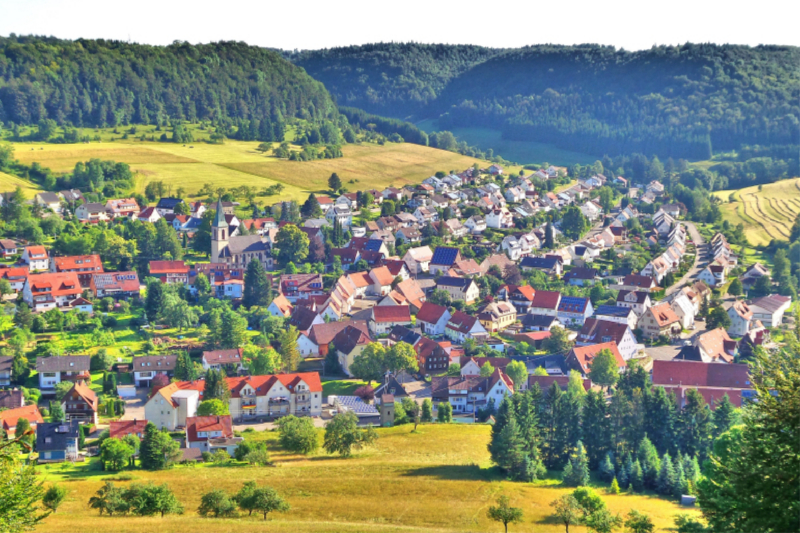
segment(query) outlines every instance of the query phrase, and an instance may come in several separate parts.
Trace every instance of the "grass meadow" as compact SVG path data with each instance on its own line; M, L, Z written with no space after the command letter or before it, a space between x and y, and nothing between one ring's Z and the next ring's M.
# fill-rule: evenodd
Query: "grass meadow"
M32 198L36 194L42 190L35 184L27 180L1 172L0 173L0 191L6 192L10 192L15 190L18 185L25 194L28 199Z
M181 186L191 197L207 183L228 188L246 185L261 189L280 183L285 187L280 195L266 197L269 203L284 200L304 201L310 192L325 192L330 174L337 172L348 190L382 189L389 185L398 186L418 183L438 171L462 171L477 162L485 166L489 163L455 153L407 143L378 145L370 143L343 145L343 158L301 162L284 160L257 152L258 142L227 140L221 145L198 142L189 145L122 139L113 140L102 136L103 141L84 144L15 143L15 157L25 164L38 163L56 172L63 173L71 171L76 163L95 158L128 163L136 174L136 190L141 193L150 181L162 181L174 191ZM0 185L12 188L19 182L31 191L37 188L34 184L9 176L0 175ZM517 166L508 171L519 171Z
M746 236L752 245L767 245L772 239L787 240L792 226L800 210L800 177L763 185L761 191L755 186L733 191L719 191L712 193L724 202L721 207L724 219L735 225L740 223L744 224ZM730 202L730 198L733 193L735 201Z
M491 465L486 447L491 429L486 425L423 425L413 434L411 425L378 429L380 437L376 446L344 459L320 453L309 457L285 454L277 445L275 432L245 433L247 439L267 441L275 467L252 467L237 463L232 466L179 466L164 472L132 471L133 481L167 483L185 506L185 515L161 518L113 517L100 516L88 508L87 501L111 474L99 471L95 462L79 466L40 466L41 476L49 482L58 482L69 491L65 504L36 528L41 532L82 531L89 532L184 532L210 528L215 531L238 532L252 531L309 533L358 532L482 532L503 531L502 525L488 521L486 512L500 494L507 494L524 512L524 522L510 527L513 532L561 532L565 528L550 517L550 502L571 489L564 488L554 479L528 484L507 482ZM272 515L268 521L246 516L228 519L204 519L195 514L202 493L217 487L233 492L249 479L275 488L292 504L289 513ZM611 511L626 514L632 507L651 515L658 529L671 528L674 514L685 511L672 502L646 495L607 495L602 495ZM572 531L581 532L586 528L573 526Z

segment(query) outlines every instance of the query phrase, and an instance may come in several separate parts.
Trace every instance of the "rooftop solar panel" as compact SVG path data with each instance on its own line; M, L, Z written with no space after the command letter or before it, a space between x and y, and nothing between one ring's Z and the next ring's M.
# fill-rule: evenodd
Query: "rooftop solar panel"
M457 255L459 251L457 248L443 247L437 247L435 251L432 259L431 264L435 264L452 265L455 261Z
M377 409L372 405L365 403L361 398L353 396L337 396L338 403L358 415L378 415L379 413Z

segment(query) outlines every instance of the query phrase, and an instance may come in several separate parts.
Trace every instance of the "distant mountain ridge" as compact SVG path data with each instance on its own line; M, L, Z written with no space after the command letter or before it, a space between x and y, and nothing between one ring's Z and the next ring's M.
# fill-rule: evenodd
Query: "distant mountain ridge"
M303 52L286 56L323 82L339 103L398 118L438 118L441 128L480 126L499 129L506 139L546 142L596 155L640 152L665 157L705 159L714 151L737 149L744 145L791 145L800 143L800 47L693 44L665 46L634 52L596 45L562 46L546 45L507 50L462 46L383 43L371 45Z

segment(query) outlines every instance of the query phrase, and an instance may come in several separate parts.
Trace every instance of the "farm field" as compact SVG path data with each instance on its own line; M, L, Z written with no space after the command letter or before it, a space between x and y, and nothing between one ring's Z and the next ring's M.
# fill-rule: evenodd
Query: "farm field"
M743 223L745 228L745 234L752 245L767 245L772 239L787 240L792 226L800 210L800 177L763 185L761 191L755 186L733 191L719 191L712 193L724 202L720 207L723 214L723 218L733 224ZM729 202L732 193L737 201Z
M42 190L35 184L29 181L1 172L0 173L0 191L6 192L10 192L15 190L18 185L29 199Z
M331 532L399 532L403 531L472 532L502 531L502 525L488 521L486 512L500 494L508 495L514 505L524 510L524 522L510 527L513 532L563 532L564 526L551 519L550 502L571 489L562 488L559 481L547 480L534 484L507 482L491 467L486 447L490 432L489 425L421 425L416 434L410 425L378 430L380 437L376 446L346 459L319 454L309 457L284 454L277 446L277 434L270 432L244 433L247 439L266 440L276 467L252 467L239 463L229 467L207 465L179 466L164 472L132 471L133 481L167 483L185 507L185 515L160 518L115 517L100 516L88 508L87 501L112 473L98 471L96 462L77 466L40 466L40 472L47 481L57 481L70 492L57 513L46 518L36 529L42 532L84 531L101 532L181 532L211 528L215 531ZM204 519L195 514L202 493L217 487L233 493L249 480L275 488L288 499L292 509L286 514L272 514L268 521L246 516L228 519ZM598 487L611 512L626 514L632 508L650 514L658 530L672 527L674 514L687 511L674 503L647 495L608 495ZM586 528L573 526L572 531L583 532Z
M573 164L590 164L599 158L591 155L562 149L552 145L538 142L512 141L503 139L500 131L489 128L474 127L470 128L455 128L450 131L460 140L466 141L468 145L475 146L483 150L493 149L495 155L499 155L508 160L523 164L540 164L546 162L556 165L567 166ZM430 119L417 123L419 128L427 132L440 130L435 120Z
M269 201L292 200L304 201L310 192L321 192L327 190L327 179L334 172L338 173L347 189L351 190L380 189L390 185L399 186L419 182L438 171L463 170L480 161L460 154L407 143L379 145L369 144L342 146L344 158L300 162L278 159L255 151L260 143L227 140L221 145L200 142L184 145L180 144L118 139L113 142L96 142L70 145L15 143L15 157L25 164L36 162L56 172L70 172L77 162L98 158L128 163L137 174L136 190L141 193L150 181L162 181L173 190L182 187L192 196L207 183L228 188L246 185L261 189L280 183L286 186L281 194L268 197Z

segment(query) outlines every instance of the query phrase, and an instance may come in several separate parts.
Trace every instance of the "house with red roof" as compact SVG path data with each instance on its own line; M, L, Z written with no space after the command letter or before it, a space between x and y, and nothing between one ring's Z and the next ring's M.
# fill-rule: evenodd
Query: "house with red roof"
M477 317L470 316L461 311L456 311L451 317L446 326L445 331L445 336L454 342L461 344L467 339L486 339L490 336Z
M336 334L332 341L337 351L338 361L344 373L351 377L350 366L356 356L360 354L369 343L374 342L369 332L353 325L349 325Z
M139 297L141 286L138 275L135 271L126 271L124 272L102 273L92 275L89 288L96 298L102 298L108 296L115 298Z
M19 293L23 290L29 275L29 266L18 267L0 268L0 278L5 279L8 281L15 293Z
M183 261L150 261L149 266L150 276L156 277L166 284L176 284L188 285L190 267Z
M232 428L232 420L230 415L217 415L213 416L187 417L185 432L187 448L193 448L212 453L220 449L225 451L232 457L237 446L245 440L241 437L235 437Z
M0 411L0 427L10 439L16 437L16 428L18 420L22 418L26 419L30 424L31 428L35 431L38 424L45 422L36 405L29 405Z
M376 306L372 308L372 316L369 322L369 328L373 335L382 335L387 334L396 326L411 326L412 322L410 312L410 307L407 305L395 305L393 306Z
M700 361L672 360L667 361L655 360L653 364L652 381L654 386L661 386L670 391L675 393L681 408L685 404L686 392L690 389L696 389L713 410L717 404L726 394L735 406L741 407L743 399L751 398L755 396L749 374L749 366L745 364L729 364L709 363Z
M73 386L61 401L61 407L65 414L65 419L67 423L73 420L78 420L82 424L86 423L96 425L98 422L98 413L99 401L95 392L83 380L75 381Z
M78 274L78 278L82 288L89 288L92 275L96 273L104 273L102 261L99 255L94 254L92 255L57 257L52 258L51 263L51 271L56 273L65 272L74 272Z
M121 439L130 434L135 435L137 438L142 439L144 434L144 429L148 422L147 420L135 420L129 420L111 421L109 425L109 438Z
M579 332L576 341L577 346L587 346L600 343L615 342L618 350L622 354L624 361L632 358L638 351L637 341L630 327L627 323L620 323L594 318L588 318Z
M162 217L156 209L156 208L151 206L141 210L137 217L139 221L147 223L154 223L158 221Z
M271 315L278 317L289 317L292 313L293 307L291 303L284 295L281 294L274 298L267 309Z
M293 303L299 298L314 295L319 295L324 294L322 274L285 274L280 277L280 293L284 295L289 301Z
M416 316L416 320L417 324L421 329L424 334L434 336L443 335L447 324L451 318L451 314L448 309L449 308L425 301Z
M669 303L663 302L646 309L640 320L638 325L645 337L652 339L658 338L660 336L671 336L679 334L682 329L681 321Z
M496 369L490 377L463 376L455 377L445 376L432 378L431 387L432 399L434 403L447 402L451 404L454 413L472 413L485 407L491 398L496 406L500 405L503 399L514 393L514 385L511 379L501 369Z
M593 360L602 350L607 349L613 354L620 372L624 370L627 365L615 342L611 341L585 346L576 346L572 348L565 358L565 363L568 368L573 369L581 373L584 377L588 376Z
M528 312L533 314L557 317L559 306L561 302L561 294L557 291L535 291L534 297L528 309Z
M369 329L366 321L350 320L342 320L313 325L308 333L300 334L297 343L301 356L306 357L323 357L328 354L329 346L338 333L349 326L356 327L369 335Z
M533 287L525 285L527 286L517 286L513 288L509 287L508 299L514 306L520 314L527 313L533 303L537 291Z
M43 312L51 309L68 307L70 302L81 296L82 290L77 274L72 272L65 273L55 273L33 274L29 275L23 288L23 299L34 312Z
M50 266L48 253L45 247L40 245L34 245L25 247L21 257L21 261L29 266L29 270L32 272L39 271L48 271Z
M387 296L392 289L391 285L395 278L386 266L379 266L381 267L374 268L368 273L369 277L372 282L372 288L367 290L372 294L380 296Z
M116 199L108 200L105 205L106 213L112 218L137 216L140 212L140 207L134 198L124 198L120 199Z

